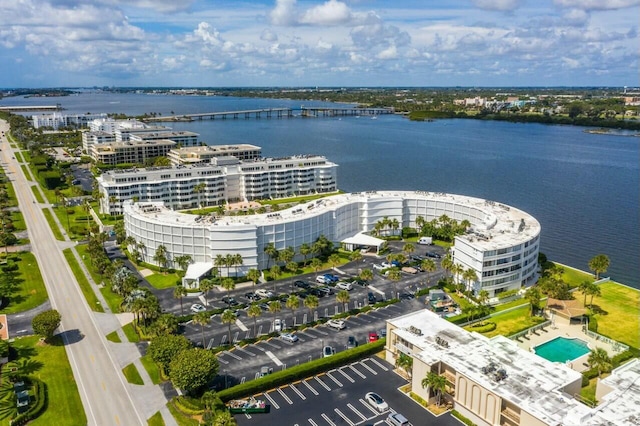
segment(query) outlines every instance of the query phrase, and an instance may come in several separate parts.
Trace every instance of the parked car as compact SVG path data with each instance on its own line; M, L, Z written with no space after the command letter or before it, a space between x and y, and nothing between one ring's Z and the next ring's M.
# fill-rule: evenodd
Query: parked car
M335 329L340 330L344 329L346 326L345 321L337 319L330 319L326 324L327 326Z
M329 346L325 346L323 349L323 357L327 357L331 356L335 354L335 350L334 348Z
M375 264L375 262L372 266L373 268L377 270L382 270L387 268L381 264Z
M299 288L306 289L310 288L310 284L308 282L300 280L296 280L294 283L294 286Z
M398 413L391 413L387 418L387 423L392 426L411 426L411 423L402 414Z
M251 301L255 301L260 300L260 297L256 294L252 292L248 292L247 294L246 292L244 296Z
M323 275L316 277L316 282L322 284L328 284L330 281Z
M375 304L377 302L377 298L376 297L372 292L368 292L368 303L371 304Z
M221 300L224 304L225 303L230 306L235 306L239 304L233 297L225 296L221 298Z
M374 392L368 392L365 396L365 400L374 408L379 412L383 412L388 410L389 406L384 400L384 399Z
M278 318L277 317L274 321L274 330L275 332L279 332L285 329L285 325L284 320L282 320Z
M416 268L408 266L406 266L401 269L403 273L404 272L410 274L415 274L418 272Z
M432 258L440 259L441 257L441 255L437 253L433 252L427 252L426 255L427 257Z
M333 289L327 286L320 286L316 288L317 290L325 295L329 295L334 293Z
M347 349L349 349L354 348L358 346L358 343L354 336L349 336L347 342Z
M424 260L424 257L419 255L413 255L409 258L412 260L416 261L420 261Z
M378 340L379 340L379 336L378 336L377 332L369 332L368 337L368 341L370 342L374 342Z
M202 312L206 311L206 307L201 304L195 303L196 304L192 304L190 308L191 312L196 313Z
M298 336L292 333L281 333L280 336L280 338L288 342L289 342L293 343L298 341L299 340Z
M389 262L385 262L387 261L383 262L382 262L380 266L383 267L380 269L385 269L393 267L391 266L393 265Z
M325 279L329 280L328 281L328 283L335 283L339 281L339 277L335 275L328 273L326 274L324 274Z
M267 366L263 366L260 370L259 377L264 377L268 375L273 373L273 368Z
M422 245L432 245L433 243L433 238L431 237L421 237L417 242L417 244Z
M269 310L269 307L267 303L261 303L258 305L262 310L267 311Z
M262 289L257 289L255 293L258 297L263 298L270 298L275 296L276 295L272 292L268 290Z
M351 283L345 282L339 282L336 284L336 288L341 290L345 290L349 291L353 290L353 286Z

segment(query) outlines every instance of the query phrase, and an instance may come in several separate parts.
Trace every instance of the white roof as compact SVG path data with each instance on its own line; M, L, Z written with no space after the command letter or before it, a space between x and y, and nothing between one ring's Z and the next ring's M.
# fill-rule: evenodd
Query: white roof
M383 240L360 232L355 235L342 240L342 243L349 244L368 246L372 246L379 247L385 241Z
M210 263L201 262L197 262L189 265L184 278L189 279L195 280L201 277L210 271L214 266Z

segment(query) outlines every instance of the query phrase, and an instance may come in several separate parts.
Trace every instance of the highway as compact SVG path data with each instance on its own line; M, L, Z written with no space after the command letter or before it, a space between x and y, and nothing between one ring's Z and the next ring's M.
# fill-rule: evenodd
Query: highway
M0 158L14 187L27 228L32 247L39 264L52 307L60 312L63 321L59 329L79 391L89 425L145 425L148 423L139 414L120 369L108 349L106 340L100 331L59 246L53 235L43 214L40 205L36 203L30 186L21 169L5 136L0 141ZM9 130L8 122L0 120L0 130L6 134Z

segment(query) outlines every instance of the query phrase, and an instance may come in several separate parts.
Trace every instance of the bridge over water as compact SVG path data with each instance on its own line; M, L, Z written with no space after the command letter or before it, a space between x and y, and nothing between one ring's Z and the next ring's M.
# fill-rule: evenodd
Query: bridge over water
M230 111L188 114L154 117L146 118L145 121L162 122L171 122L211 120L220 119L224 120L228 119L273 118L292 118L299 115L293 112L298 112L301 117L317 117L350 116L392 114L395 112L392 108L359 108L361 107L349 108L319 107L305 107L303 106L298 109L288 108L276 108Z

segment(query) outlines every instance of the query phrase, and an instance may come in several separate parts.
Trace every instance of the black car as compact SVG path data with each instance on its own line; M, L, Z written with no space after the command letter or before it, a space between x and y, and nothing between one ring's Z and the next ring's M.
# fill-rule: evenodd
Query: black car
M233 297L224 296L221 300L224 304L225 303L230 306L235 306L239 304Z
M256 295L256 294L252 292L247 292L249 293L245 293L244 296L245 297L251 301L255 301L260 300L260 297Z
M327 294L317 288L311 288L308 293L317 297L323 297Z
M441 255L437 253L433 252L427 252L426 255L427 257L432 258L440 259L441 257Z
M265 311L269 310L269 305L266 303L262 303L258 305L261 309Z
M368 303L371 304L375 304L377 301L377 299L375 295L371 292L369 292L368 295Z
M358 346L358 343L354 336L349 336L348 339L347 344L347 348L349 349L354 348Z
M299 288L306 289L310 288L310 284L308 282L300 280L298 280L294 282L294 286Z

